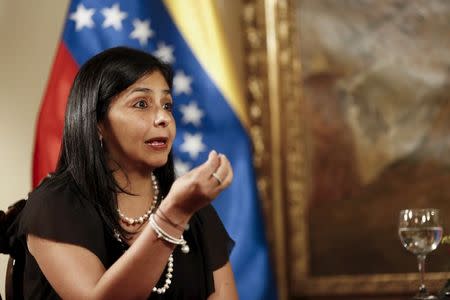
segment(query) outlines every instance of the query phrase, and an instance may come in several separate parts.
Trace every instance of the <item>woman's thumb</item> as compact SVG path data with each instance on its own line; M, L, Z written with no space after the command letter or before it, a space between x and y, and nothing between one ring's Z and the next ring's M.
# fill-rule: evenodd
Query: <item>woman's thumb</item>
M208 161L207 159L206 165L208 165L211 169L212 172L214 172L217 168L219 164L218 153L214 150L213 150L209 153L208 157Z

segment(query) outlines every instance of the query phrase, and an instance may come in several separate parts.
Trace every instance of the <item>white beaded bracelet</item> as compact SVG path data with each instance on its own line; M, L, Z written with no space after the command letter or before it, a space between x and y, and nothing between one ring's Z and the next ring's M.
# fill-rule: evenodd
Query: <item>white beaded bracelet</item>
M161 238L166 241L172 244L179 245L181 245L181 251L186 254L190 251L189 247L182 234L180 238L176 238L172 236L166 232L157 224L155 219L154 214L151 214L149 218L149 224L156 233L158 238L161 239Z

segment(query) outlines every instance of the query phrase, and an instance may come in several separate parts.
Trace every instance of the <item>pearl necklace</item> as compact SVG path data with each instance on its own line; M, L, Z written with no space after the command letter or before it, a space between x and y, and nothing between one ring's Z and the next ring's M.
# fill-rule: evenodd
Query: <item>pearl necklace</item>
M136 218L130 218L126 216L121 212L119 208L116 209L122 222L126 224L131 225L142 224L148 220L153 211L156 206L158 198L159 192L159 187L157 179L155 175L151 172L151 176L154 194L153 197L153 201L150 208L143 216ZM173 275L174 260L172 252L168 259L167 270L165 283L162 288L153 287L152 291L159 294L163 294L169 289ZM117 240L121 243L123 243L120 234L117 230L114 230L114 234Z
M174 262L173 253L171 253L168 258L167 271L165 277L166 279L164 284L162 288L157 288L156 286L152 288L152 291L157 293L159 294L163 294L169 289L173 275ZM118 241L123 244L124 244L120 234L117 230L114 230L114 235L117 241Z
M117 211L122 222L128 225L139 225L145 223L149 218L151 214L155 208L157 204L159 192L159 187L158 182L155 175L152 172L151 175L152 183L154 195L153 196L153 201L150 207L145 213L145 214L139 217L133 218L128 217L123 214L119 208L117 208Z
M167 272L165 276L166 278L164 286L160 288L154 287L153 287L152 291L157 293L159 294L163 294L165 293L167 289L169 289L171 282L171 278L174 276L172 275L173 269L173 263L174 259L173 258L173 254L170 254L169 258L168 259Z

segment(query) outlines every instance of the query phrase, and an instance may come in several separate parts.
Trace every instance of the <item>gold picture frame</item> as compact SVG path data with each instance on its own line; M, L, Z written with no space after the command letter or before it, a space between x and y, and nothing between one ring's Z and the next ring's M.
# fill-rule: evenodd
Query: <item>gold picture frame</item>
M303 108L301 69L299 53L299 38L295 20L298 7L297 0L243 0L243 27L244 35L247 95L251 123L250 133L254 146L254 162L258 176L258 188L262 199L272 257L274 263L280 300L295 297L332 296L347 295L398 295L413 294L418 288L418 273L329 276L312 276L309 271L309 256L307 212L307 200L310 194L311 180L309 175L311 156L307 116ZM439 289L450 276L446 271L437 273L427 273L427 286L434 290Z

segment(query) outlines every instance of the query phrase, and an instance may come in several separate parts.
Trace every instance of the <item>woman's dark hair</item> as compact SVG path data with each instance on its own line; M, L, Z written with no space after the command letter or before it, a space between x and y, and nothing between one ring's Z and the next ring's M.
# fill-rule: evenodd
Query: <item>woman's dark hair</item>
M105 119L110 104L113 98L134 83L143 76L155 72L161 72L171 90L172 86L173 74L169 66L148 53L125 47L115 47L100 53L88 60L80 69L76 76L70 93L66 111L64 128L60 156L56 170L50 181L60 184L65 184L72 179L84 197L93 203L110 231L118 230L123 237L128 237L128 233L120 226L117 211L117 205L116 192L126 192L119 187L108 167L99 137L98 128L98 122ZM172 151L170 151L167 164L153 171L160 183L160 194L166 196L175 178Z

